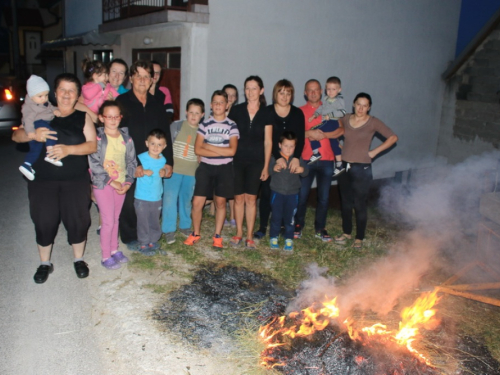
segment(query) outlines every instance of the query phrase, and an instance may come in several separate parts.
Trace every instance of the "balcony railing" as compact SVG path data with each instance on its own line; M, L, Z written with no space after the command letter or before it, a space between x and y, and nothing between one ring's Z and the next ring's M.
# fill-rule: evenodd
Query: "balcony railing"
M165 10L169 10L192 11L195 4L208 5L208 0L103 0L103 23L134 17L146 14Z

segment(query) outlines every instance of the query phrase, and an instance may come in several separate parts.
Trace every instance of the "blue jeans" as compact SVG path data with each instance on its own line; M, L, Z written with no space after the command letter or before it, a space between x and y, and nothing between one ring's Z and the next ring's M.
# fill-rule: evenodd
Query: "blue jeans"
M295 215L298 202L298 194L284 195L274 191L271 191L271 204L272 210L270 228L270 237L278 237L283 222L285 229L285 233L284 235L285 239L293 239L294 231L294 215Z
M26 154L24 162L26 162L32 165L37 161L43 149L43 143L33 140L29 142L29 152ZM50 125L49 121L42 120L38 120L34 122L35 130L42 127L45 127L53 131L54 129ZM57 140L47 139L45 146L47 147L56 145Z
M321 125L317 128L325 132L332 132L338 129L339 125L338 120L332 120L323 121ZM341 150L338 139L334 138L330 138L330 143L332 150L335 156L341 155ZM313 150L321 149L321 145L319 141L310 141L312 151Z
M179 213L179 229L190 229L192 224L191 215L192 200L195 183L195 177L173 173L170 179L164 179L163 182L164 189L163 198L163 203L162 232L165 233L175 232L177 223L177 213Z
M327 161L321 160L309 165L309 174L305 177L301 178L301 189L299 195L299 200L296 217L294 222L302 228L305 226L305 218L308 198L312 184L315 177L317 182L317 203L314 227L316 232L325 229L329 198L329 193L331 185L333 170L333 161Z

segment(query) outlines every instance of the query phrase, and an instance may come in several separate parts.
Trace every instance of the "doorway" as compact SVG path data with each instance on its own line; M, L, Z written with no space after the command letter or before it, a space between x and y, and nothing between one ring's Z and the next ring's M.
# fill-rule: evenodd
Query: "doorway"
M169 89L172 97L172 102L174 110L174 115L173 119L176 120L180 119L180 89L181 67L181 47L175 47L173 48L149 49L135 49L132 51L133 61L140 60L150 61L154 60L160 63L162 68L162 77L160 82L160 86L164 86Z

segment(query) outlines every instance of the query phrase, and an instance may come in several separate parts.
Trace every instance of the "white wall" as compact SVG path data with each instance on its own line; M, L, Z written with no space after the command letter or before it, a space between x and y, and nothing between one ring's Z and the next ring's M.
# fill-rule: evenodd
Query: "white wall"
M98 28L98 25L102 23L102 4L103 0L65 0L65 33L67 37L84 33Z
M234 83L239 89L241 98L244 78L255 73L263 78L266 88L266 98L270 103L272 88L277 79L288 78L294 83L296 90L295 105L300 106L305 102L302 96L304 82L313 77L323 82L330 76L335 75L341 78L345 103L351 103L355 95L362 90L371 94L374 102L371 114L381 119L397 133L400 139L395 149L374 162L375 177L388 176L397 171L432 163L436 150L444 85L440 76L454 56L461 0L425 0L411 1L389 0L316 0L307 1L269 0L236 1L231 0L209 0L210 19L208 37L208 56L205 101L212 92L227 83Z

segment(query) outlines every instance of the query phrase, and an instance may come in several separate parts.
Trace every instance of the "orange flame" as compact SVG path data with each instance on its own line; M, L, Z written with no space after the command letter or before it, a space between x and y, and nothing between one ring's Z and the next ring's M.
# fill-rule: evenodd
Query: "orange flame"
M293 339L297 337L308 337L319 331L323 330L332 323L341 324L338 320L340 313L337 303L337 296L329 301L327 296L327 300L318 307L314 305L300 311L291 313L287 316L282 316L273 320L267 325L260 327L259 334L266 345L266 347L261 356L262 360L261 364L268 368L286 365L282 363L272 363L276 360L269 355L275 347L286 345L282 340L286 337ZM436 311L431 308L441 299L437 297L437 289L432 292L423 293L411 306L404 309L401 314L401 321L397 332L388 330L386 326L380 323L376 323L370 327L364 327L359 330L354 328L353 321L349 318L343 321L342 325L346 330L352 340L356 340L368 344L372 339L382 343L391 342L404 346L418 358L430 366L431 362L411 346L417 337L421 326L428 327L436 322L435 315ZM286 327L287 322L294 322L292 326Z

